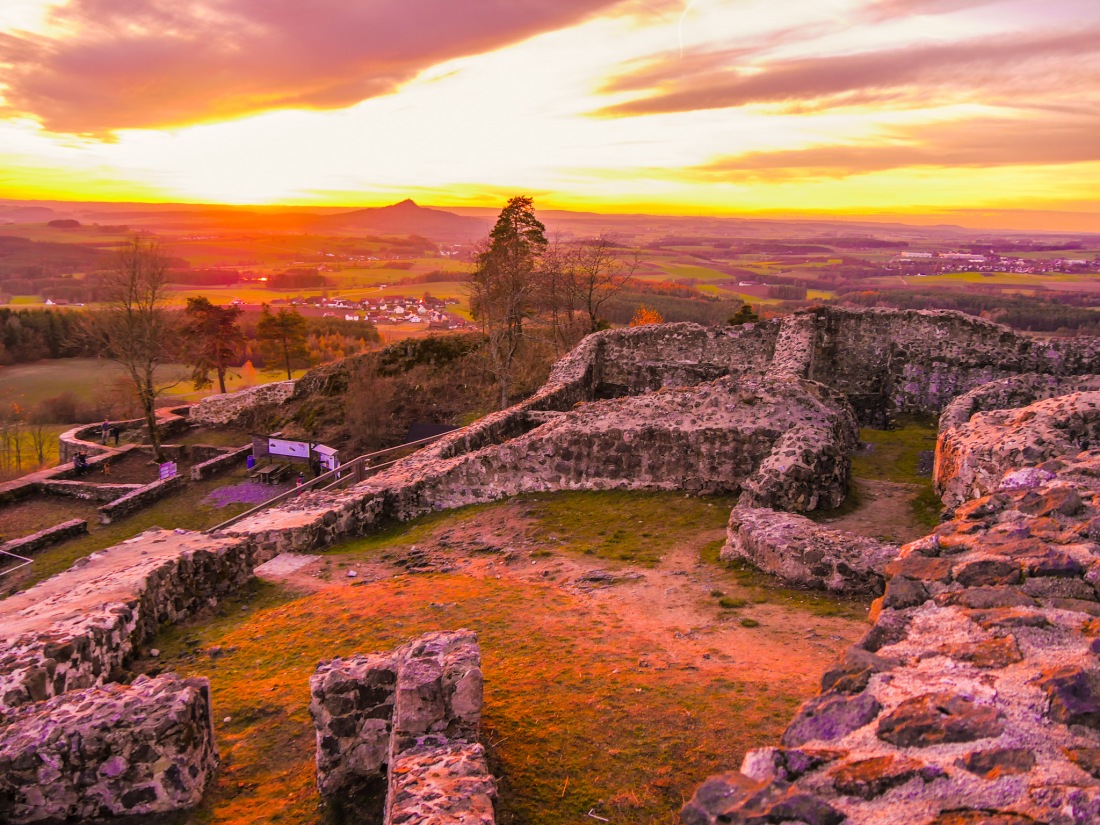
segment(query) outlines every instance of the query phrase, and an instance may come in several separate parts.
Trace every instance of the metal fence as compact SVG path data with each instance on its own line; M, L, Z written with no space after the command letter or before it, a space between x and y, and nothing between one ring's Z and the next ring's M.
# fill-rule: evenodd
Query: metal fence
M0 577L7 575L32 563L32 559L1 549L0 550L0 560L15 559L16 563L12 566L0 571Z
M350 484L360 483L368 477L397 463L400 457L382 461L377 460L402 450L424 446L459 431L453 430L445 433L414 441L359 456L294 488L277 495L259 505L237 515L206 530L205 533L213 533L237 523L254 514L314 490L330 490Z

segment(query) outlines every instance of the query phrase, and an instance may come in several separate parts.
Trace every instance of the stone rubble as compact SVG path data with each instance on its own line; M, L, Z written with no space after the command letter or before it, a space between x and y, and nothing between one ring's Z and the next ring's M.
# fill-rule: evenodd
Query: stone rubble
M995 490L957 505L953 518L926 537L907 544L885 568L887 588L872 610L872 629L822 677L822 693L804 704L783 735L780 746L749 752L739 771L713 777L700 786L681 814L686 825L757 823L846 823L850 825L984 823L1083 825L1100 821L1100 595L1100 450L1078 451L1072 440L1070 453L1051 459L1043 450L1032 459L1043 461L1043 474L1020 475L1013 489ZM1035 419L1059 432L1081 416L1083 392L1030 405ZM1005 442L1005 431L995 426L968 430L968 445L990 456ZM1007 418L1027 425L1025 411L1015 410Z
M1049 471L1043 464L1048 460L1075 453L1098 443L1100 435L1100 391L1078 392L1041 400L1022 408L994 410L974 413L969 420L941 432L938 440L934 479L936 491L949 509L967 500L996 490L1007 473L1030 466Z
M802 516L770 509L749 507L739 504L731 513L727 529L727 540L719 555L724 560L740 559L795 586L828 590L836 593L881 595L884 587L884 569L897 555L899 546L842 531L828 529Z

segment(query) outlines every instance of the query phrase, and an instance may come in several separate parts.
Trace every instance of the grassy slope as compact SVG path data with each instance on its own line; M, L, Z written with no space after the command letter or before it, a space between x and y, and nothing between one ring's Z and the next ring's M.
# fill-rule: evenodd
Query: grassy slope
M483 740L491 749L494 772L502 776L499 821L504 824L578 822L591 811L616 823L672 823L683 801L706 775L735 764L746 749L775 740L802 697L788 685L740 675L736 668L640 667L641 658L652 652L652 640L588 597L546 583L450 573L392 577L302 596L266 583L219 609L214 619L168 630L156 642L162 653L156 667L210 677L223 767L202 806L185 820L191 823L321 823L327 821L318 807L313 774L314 735L308 713L308 680L318 660L362 651L389 650L415 635L432 629L467 627L479 632L486 678ZM860 617L865 606L792 591L772 591L766 578L718 569L715 541L700 542L725 523L729 501L613 492L588 498L580 494L540 495L519 500L541 535L556 537L555 552L599 556L615 567L625 552L644 565L654 563L678 540L696 542L703 561L723 584L710 595L715 616L768 600L796 609ZM329 564L338 568L426 540L431 534L507 505L496 504L440 514L338 547ZM201 651L219 646L223 655L213 659Z
M123 368L114 362L91 358L71 358L38 361L33 363L0 367L0 397L29 407L47 398L69 391L86 400L92 400L100 393L111 389L116 383L126 380ZM172 399L167 403L182 400L193 401L217 391L215 387L195 392L189 379L190 369L182 365L168 365L157 374L164 376L165 382L178 381L176 385L165 391L164 397ZM238 371L232 370L227 378L227 390L231 392L244 386ZM285 373L265 371L256 375L260 383L285 380ZM306 370L297 370L295 376L300 376Z

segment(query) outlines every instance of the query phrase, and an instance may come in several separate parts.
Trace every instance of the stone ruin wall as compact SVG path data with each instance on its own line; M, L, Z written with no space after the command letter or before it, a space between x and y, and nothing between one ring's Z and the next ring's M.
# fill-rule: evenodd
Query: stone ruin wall
M848 485L849 458L858 440L856 419L843 398L822 385L799 380L737 379L730 376L692 388L672 389L584 404L576 410L540 417L527 433L519 422L536 412L509 410L489 417L480 430L449 437L351 489L335 493L309 493L273 511L262 512L228 529L231 535L255 536L264 554L326 545L344 535L363 533L382 520L406 521L433 511L500 499L515 494L560 490L685 490L698 493L740 493L757 504L803 511L840 505ZM520 432L514 438L467 452L490 432L499 433L509 421Z
M68 570L0 603L0 822L84 821L105 816L148 815L191 807L200 801L205 783L218 762L211 718L207 679L180 679L171 673L121 686L129 663L165 623L183 620L243 586L251 577L255 562L246 543L186 532L152 530L79 561Z
M191 407L189 417L192 422L199 425L225 425L235 422L243 414L259 407L284 403L293 393L296 382L290 380L260 385L231 393L210 395L202 399Z
M483 680L476 634L466 631L427 633L390 654L359 655L321 662L311 680L311 711L316 731L317 784L322 797L342 820L377 825L466 823L470 825L493 825L496 788L488 769L484 748L478 742L483 695Z
M681 813L685 825L761 823L824 825L912 822L916 825L1080 825L1100 821L1100 667L1100 449L1080 449L1080 442L1050 439L1049 429L1086 431L1100 420L1094 392L1074 392L1005 412L1003 425L968 429L970 447L991 454L1007 442L1017 445L1000 478L955 509L954 517L926 537L906 545L885 565L886 593L873 604L871 630L823 676L821 693L804 704L776 746L748 752L739 770L707 779ZM995 397L1026 399L1050 382L1026 375L959 403L973 410ZM945 412L957 432L990 414L975 411L973 421L963 424L957 410Z
M803 516L766 507L755 507L741 503L732 510L727 529L727 539L720 553L722 561L742 560L795 586L853 595L883 595L885 566L897 556L898 545L823 527Z
M180 621L238 589L251 578L254 562L246 543L196 534L153 530L81 560L68 570L0 602L0 711L47 699L71 691L102 684L115 678L140 648L153 639L163 623Z
M537 444L552 453L584 434L586 406L594 413L629 410L631 398L593 403L596 399L647 390L635 409L652 411L670 399L661 396L690 395L681 387L707 379L695 392L700 403L714 397L718 381L725 380L724 397L736 406L732 385L751 378L757 387L779 394L778 385L821 388L809 392L823 399L831 391L799 379L831 377L829 383L847 395L865 420L877 420L896 411L937 411L949 397L984 379L1029 368L1059 375L1081 372L1100 372L1094 340L1073 341L1057 346L1031 342L1004 329L949 313L850 312L830 309L803 313L783 321L712 331L692 325L671 325L666 332L673 338L666 348L660 327L615 331L593 335L556 366L547 385L528 401L489 417L409 457L392 470L394 486L379 485L380 476L335 497L313 493L238 526L239 539L200 538L201 543L236 555L225 574L179 578L173 598L160 602L148 593L161 589L130 578L127 586L140 595L108 602L82 619L68 611L53 579L40 585L32 600L44 604L48 632L17 639L0 654L0 694L15 710L58 693L102 690L84 686L112 679L138 644L151 637L158 622L181 617L248 578L252 565L280 549L315 549L341 537L361 533L386 518L412 517L430 496L431 483L488 458L504 483L509 449ZM870 721L889 714L888 731L904 725L911 714L916 714L918 731L931 730L929 741L957 743L956 732L970 724L1009 728L985 708L989 694L974 688L1002 675L985 672L1000 667L1044 666L1048 659L1031 655L1034 646L1027 635L1040 627L1039 619L1009 617L1016 649L1001 636L999 593L988 594L987 588L1014 587L1012 565L1019 566L1023 597L1012 592L1005 596L1013 609L1030 605L1018 600L1028 598L1052 627L1051 609L1082 610L1088 593L1073 578L1089 580L1073 565L1088 566L1080 549L1043 561L1029 557L1034 547L989 556L982 547L988 522L975 529L963 516L956 520L961 541L970 540L969 548L943 562L954 550L934 554L917 542L902 549L902 557L928 556L932 576L913 560L888 563L882 575L888 580L875 625L864 641L824 678L825 692L799 714L780 749L751 754L744 765L750 776L706 784L685 811L686 822L839 822L858 807L835 788L857 788L856 800L874 800L893 787L901 787L915 777L932 785L944 775L955 782L961 775L952 769L915 758L937 752L898 755L877 750L885 739L868 734ZM766 478L766 470L811 484L824 473L813 457L778 438L758 472ZM1069 673L1049 677L1041 686L1048 698L1059 694L1062 705L1073 704L1068 697L1090 695L1093 676ZM1020 748L1005 748L1008 752L959 757L970 766L987 766L996 777L1012 776ZM867 810L886 810L886 819L865 818L861 812L852 822L892 821L896 811L919 818L934 805L923 796L920 805L901 806L891 797L884 809L871 805ZM100 587L121 573L93 567L82 574L77 567L71 580L60 579L64 587L78 592L82 575ZM951 631L932 636L905 635L929 624L914 623L906 611L939 611L930 623ZM947 684L928 671L945 659L952 662L951 677L978 669L976 680ZM1077 790L1065 791L1062 808L1091 804L1091 785L1081 792L1081 774L1071 772ZM939 786L935 790L965 791L964 799L990 805L1004 799L974 793L964 776L962 784ZM478 760L463 753L445 754L441 749L435 757L461 773ZM1017 505L1004 520L1020 536L1032 528ZM1032 801L1052 787L1042 773L1027 777ZM148 568L132 564L132 569L150 572L150 583L173 563L161 561ZM837 425L833 446L846 443L841 432L855 432L850 410L845 425ZM801 558L811 576L819 559L809 545ZM1061 524L1049 510L1038 516L1042 531ZM1076 540L1089 533L1062 528L1055 541ZM834 573L846 574L847 561L839 555L828 560ZM745 504L792 506L788 501L755 501L751 487ZM823 792L819 774L830 765L826 784L840 776L832 791ZM954 623L960 610L979 630L966 625L957 633ZM556 467L563 454L557 453L551 470L564 480L571 469ZM1004 719L1017 712L1011 697L1005 699ZM662 449L662 443L638 439L644 450ZM835 417L838 408L849 409L844 398L828 406ZM946 819L938 813L937 825L983 819ZM1082 744L1075 764L1085 764L1090 757ZM905 378L929 381L928 387L906 384ZM1073 483L1090 478L1088 469L1076 473ZM1056 485L1066 474L1052 464ZM995 611L977 619L964 611ZM835 755L834 742L852 749ZM1092 492L1078 492L1091 508ZM547 462L524 470L546 472ZM709 438L720 439L727 420ZM910 743L900 747L931 747L926 742ZM824 728L826 746L820 747L817 737ZM74 724L71 719L58 723L58 731ZM409 762L427 768L433 759ZM931 697L911 694L927 687ZM569 419L573 406L583 402L576 415ZM1064 777L1064 766L1058 763L1057 778ZM692 352L705 355L692 365ZM1008 583L987 583L1003 575ZM1076 711L1059 711L1069 720ZM555 432L564 437L559 442L548 435ZM887 655L899 652L897 665ZM1035 729L1034 719L1021 735ZM712 808L720 803L724 810L715 814ZM740 814L760 808L747 819ZM599 416L588 420L598 429ZM125 545L106 551L107 558ZM170 583L160 582L164 590L172 590ZM1012 780L1017 791L1024 780ZM850 719L865 719L854 727ZM28 616L44 609L37 605ZM890 648L903 642L911 647ZM905 652L926 646L913 655Z
M0 821L14 825L45 821L91 821L105 817L142 816L147 822L159 812L193 807L200 802L207 780L219 761L213 735L209 686L206 679L181 679L171 673L155 678L139 677L130 685L110 684L85 690L69 692L42 703L21 707L3 716L4 736L0 738Z
M816 318L816 341L811 372L807 377L824 382L848 396L862 422L881 427L898 414L938 414L954 398L990 381L1021 373L1041 373L1054 376L1069 376L1097 372L1100 367L1100 338L1078 338L1041 341L981 319L951 311L906 311L875 309L857 310L832 307L807 311Z

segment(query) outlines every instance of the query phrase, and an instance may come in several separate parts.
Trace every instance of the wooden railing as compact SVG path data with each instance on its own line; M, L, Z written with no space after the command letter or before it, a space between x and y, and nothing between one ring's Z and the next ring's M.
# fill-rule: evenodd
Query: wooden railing
M213 533L233 525L252 515L311 491L318 490L331 490L349 484L357 484L381 470L388 468L399 461L400 457L376 463L378 458L389 455L397 451L424 446L458 430L453 430L445 433L414 441L359 456L294 488L277 495L262 503L206 530L205 533Z

